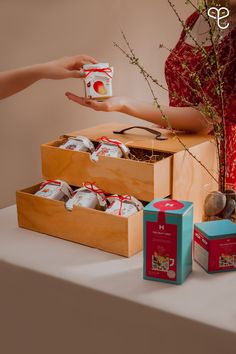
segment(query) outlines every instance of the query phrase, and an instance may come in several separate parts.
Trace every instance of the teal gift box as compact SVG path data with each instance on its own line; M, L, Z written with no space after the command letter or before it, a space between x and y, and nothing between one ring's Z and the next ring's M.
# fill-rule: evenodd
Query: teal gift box
M194 257L195 261L199 263L208 273L221 272L225 271L236 270L236 224L229 220L218 220L214 221L211 221L199 223L196 223L194 229Z
M192 270L192 247L193 225L193 205L191 202L166 199L155 199L144 208L144 264L144 279L149 280L172 283L173 284L182 284L188 275Z

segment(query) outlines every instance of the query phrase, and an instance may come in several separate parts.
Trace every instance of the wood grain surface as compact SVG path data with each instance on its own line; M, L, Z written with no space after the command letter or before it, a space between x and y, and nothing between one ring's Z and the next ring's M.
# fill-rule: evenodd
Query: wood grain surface
M139 212L127 218L105 213L105 212L88 208L76 207L71 211L66 210L63 202L40 197L33 194L39 189L39 184L17 192L17 202L18 220L19 226L27 229L79 243L113 253L128 257L142 250L142 211Z
M41 147L42 171L42 175L44 179L60 179L74 186L81 186L86 181L94 182L107 193L128 194L134 196L138 199L146 201L150 201L157 197L165 197L171 194L171 181L172 155L155 163L151 163L141 162L123 158L116 158L100 156L98 162L91 162L89 153L85 152L67 150L57 147L59 141L54 141L47 144L43 144Z

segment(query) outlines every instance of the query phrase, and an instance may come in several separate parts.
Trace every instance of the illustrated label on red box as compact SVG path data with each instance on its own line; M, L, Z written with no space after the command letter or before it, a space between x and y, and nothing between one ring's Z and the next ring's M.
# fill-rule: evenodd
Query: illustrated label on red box
M163 215L159 222L155 222L147 221L146 226L146 250L147 248L146 256L147 254L146 272L147 276L154 277L162 279L167 279L176 280L177 264L177 225L169 225L165 223L165 219L162 212L158 215Z
M194 258L206 271L210 272L214 272L232 270L236 270L236 225L228 220L218 220L209 222L195 224L194 233Z

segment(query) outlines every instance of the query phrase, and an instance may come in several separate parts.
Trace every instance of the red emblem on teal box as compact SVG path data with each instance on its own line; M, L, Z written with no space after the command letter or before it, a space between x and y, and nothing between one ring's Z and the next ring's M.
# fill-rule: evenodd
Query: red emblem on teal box
M185 205L183 203L176 200L165 200L167 199L153 203L153 207L154 207L160 210L161 211L167 211L183 209Z

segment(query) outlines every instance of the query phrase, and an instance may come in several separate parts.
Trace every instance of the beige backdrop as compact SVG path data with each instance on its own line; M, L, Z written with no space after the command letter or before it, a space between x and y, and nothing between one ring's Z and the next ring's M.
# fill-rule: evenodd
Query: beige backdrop
M122 43L120 33L120 27L124 30L145 66L164 83L164 77L163 72L165 59L168 53L163 49L158 49L160 43L164 43L168 47L172 47L178 39L181 27L166 0L92 0L88 1L76 0L0 0L0 44L1 52L0 67L1 71L17 67L50 60L61 56L85 53L92 55L102 62L108 62L115 67L114 90L114 95L129 95L150 101L151 97L146 85L136 68L131 66L126 59L113 45L113 40ZM99 113L86 109L68 101L63 94L68 90L80 94L84 93L82 83L79 79L69 79L64 81L41 81L26 90L0 102L0 160L1 164L0 185L0 209L15 202L15 190L36 183L40 180L40 144L56 137L66 132L114 120L130 123L138 123L136 119L117 113ZM183 19L192 11L191 6L185 5L185 0L173 0L180 12ZM162 104L168 104L167 95L160 90L156 90Z

